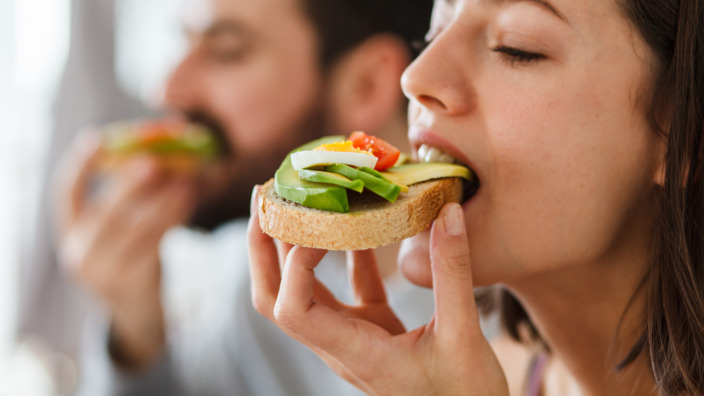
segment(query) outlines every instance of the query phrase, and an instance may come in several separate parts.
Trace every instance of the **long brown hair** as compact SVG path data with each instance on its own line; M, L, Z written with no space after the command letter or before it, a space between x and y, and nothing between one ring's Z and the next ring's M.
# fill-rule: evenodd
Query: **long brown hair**
M704 4L699 0L627 0L624 8L657 56L661 72L658 77L651 113L653 117L660 116L664 108L668 114L669 124L663 135L667 139L666 172L663 188L661 192L655 253L648 281L648 299L645 334L654 377L660 390L667 394L689 394L704 393L704 183L702 169L704 165Z
M653 85L648 92L652 93L650 116L654 129L661 134L667 145L664 186L659 189L655 244L652 264L643 285L647 288L647 303L645 315L645 328L641 337L616 369L621 369L643 353L647 354L651 363L652 373L660 392L667 395L704 394L704 2L700 0L618 0L624 12L650 47L656 59ZM525 341L526 328L530 339L543 341L518 300L505 290L478 293L478 300L485 308L499 311L502 323L512 337L518 341Z

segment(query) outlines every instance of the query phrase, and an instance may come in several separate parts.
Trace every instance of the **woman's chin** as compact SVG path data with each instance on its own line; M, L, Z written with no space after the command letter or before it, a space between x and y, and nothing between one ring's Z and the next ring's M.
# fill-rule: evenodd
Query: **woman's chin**
M429 249L430 230L428 229L413 237L403 241L399 253L399 265L404 276L411 282L419 286L430 288L432 287L432 276Z

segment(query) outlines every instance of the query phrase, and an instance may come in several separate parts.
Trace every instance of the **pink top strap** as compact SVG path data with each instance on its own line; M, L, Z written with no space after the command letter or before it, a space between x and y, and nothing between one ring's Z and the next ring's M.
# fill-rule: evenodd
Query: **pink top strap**
M544 373L548 362L549 357L547 353L539 353L534 356L530 365L525 390L525 396L539 396L543 380Z

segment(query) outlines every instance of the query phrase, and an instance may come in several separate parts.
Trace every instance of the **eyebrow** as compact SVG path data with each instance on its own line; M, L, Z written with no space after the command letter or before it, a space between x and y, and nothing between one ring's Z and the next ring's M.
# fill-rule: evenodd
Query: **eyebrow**
M220 20L216 21L205 29L204 34L205 37L213 38L222 35L228 35L247 36L252 33L241 24L237 22L230 20Z
M534 3L541 6L565 22L569 23L568 19L559 11L547 0L490 0L496 3L507 2L517 3L518 2L527 2ZM444 0L448 6L454 6L458 0Z
M251 31L247 29L241 24L232 20L217 20L203 29L203 30L192 28L188 26L183 27L184 32L187 36L191 36L197 34L207 39L213 39L222 36L232 35L233 36L239 36L243 37L252 35Z
M565 16L552 5L549 1L545 0L509 0L507 1L516 2L524 1L528 2L535 3L541 6L546 9L565 22L569 22Z

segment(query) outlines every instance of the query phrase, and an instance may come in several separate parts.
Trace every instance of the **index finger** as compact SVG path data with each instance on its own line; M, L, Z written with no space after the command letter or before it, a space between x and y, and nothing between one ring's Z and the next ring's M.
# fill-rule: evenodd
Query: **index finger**
M347 252L351 283L356 302L366 304L383 304L387 302L387 299L382 278L378 269L376 257L373 250L363 250Z
M66 224L75 221L85 205L85 201L90 180L95 171L100 151L100 137L95 131L82 131L76 137L68 149L62 156L54 178L54 189L59 202L59 219L62 224Z
M295 246L290 252L283 272L281 285L274 314L277 322L309 346L317 347L330 352L330 348L343 338L352 339L353 325L344 315L325 303L316 299L316 279L314 269L320 262L325 254L325 250Z
M324 250L295 246L290 253L283 273L281 286L275 309L275 319L279 326L292 336L312 349L327 361L353 363L359 363L360 351L364 351L365 355L370 351L370 345L386 345L392 335L385 329L374 323L348 316L346 312L337 309L316 298L315 291L316 282L314 269L326 253ZM365 369L368 369L367 360L364 360ZM373 346L371 350L376 352L377 348Z

